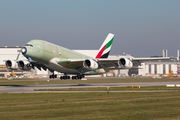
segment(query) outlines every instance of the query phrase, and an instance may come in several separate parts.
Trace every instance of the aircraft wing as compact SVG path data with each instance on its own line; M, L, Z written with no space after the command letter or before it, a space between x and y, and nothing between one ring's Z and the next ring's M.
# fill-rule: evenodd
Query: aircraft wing
M82 68L83 67L83 63L85 59L59 59L57 63L58 64L64 67L71 69L75 69Z
M98 64L98 68L102 68L106 69L112 67L116 67L112 69L117 69L119 65L121 66L120 69L125 69L126 67L129 68L134 68L132 67L131 67L131 63L134 64L132 63L147 61L164 60L166 60L175 59L171 57L156 57L154 58L107 58L91 59L71 59L63 60L59 60L58 64L64 67L69 68L73 68L71 69L78 68L82 68L85 66L83 65L86 60L89 60L89 62L93 62L94 64L94 62ZM138 69L140 68L135 68ZM124 63L125 62L127 63ZM128 65L125 65L126 64Z
M161 60L165 60L176 59L173 57L156 57L152 58L132 58L133 61L148 61Z
M161 60L165 60L176 59L173 57L156 57L152 58L113 58L101 59L97 59L97 60L100 64L105 66L108 67L115 66L116 68L119 64L121 67L120 68L120 69L124 69L125 68L121 66L125 66L131 65L130 64L130 62L134 63L138 63L146 61L152 61ZM140 68L135 68L134 66L135 69L139 69ZM132 68L134 67L132 67L130 67ZM126 64L128 65L125 65Z
M133 64L142 62L143 61L163 60L175 59L174 58L168 57L159 57L157 58L102 58L96 59L92 58L82 59L59 59L57 58L52 61L50 62L52 62L58 66L59 65L60 65L66 68L71 69L77 69L77 70L85 72L90 71L94 71L94 70L103 68L105 71L119 69L142 69L139 67L134 67ZM33 65L31 66L32 68L37 67L40 71L41 69L41 68L45 70L48 69L53 72L54 70L51 69L42 64L35 61L29 60L30 61L25 60L27 61L17 61L20 63L22 62L23 64L19 64L23 66L26 62L27 65L25 65L26 67L29 64ZM29 68L26 69L29 70Z
M84 67L84 65L83 65L86 60L91 60L96 63L97 63L99 67L97 68L106 68L116 66L118 65L118 62L119 58L113 59L103 58L99 58L101 59L71 59L67 60L70 62L67 62L61 63L59 64L65 67L72 68Z
M114 67L111 67L107 68L107 70L116 70L119 68ZM135 67L134 66L129 69L144 69L141 67L137 67L139 66ZM119 69L127 69L129 68L121 67Z
M167 60L176 59L173 57L155 57L153 58L132 58L133 62L133 64L138 64L139 66L141 62L150 61L154 61L163 60Z

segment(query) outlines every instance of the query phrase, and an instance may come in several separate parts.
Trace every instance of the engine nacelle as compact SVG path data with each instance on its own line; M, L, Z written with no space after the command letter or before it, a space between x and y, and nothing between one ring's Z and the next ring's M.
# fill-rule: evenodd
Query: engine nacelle
M87 59L83 62L83 66L88 69L90 70L94 70L98 69L98 63L95 61L91 59Z
M5 63L5 65L7 69L11 69L15 70L18 69L18 66L15 60L7 60Z
M132 61L127 58L121 58L118 63L120 66L129 68L133 67L133 65Z
M31 70L32 66L29 61L24 61L20 60L22 61L18 61L18 68L21 70L27 71Z

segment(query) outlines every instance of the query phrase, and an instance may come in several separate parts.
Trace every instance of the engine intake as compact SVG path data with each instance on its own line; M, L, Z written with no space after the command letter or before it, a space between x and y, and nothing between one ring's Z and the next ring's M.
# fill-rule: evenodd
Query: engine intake
M95 61L91 59L87 59L83 62L83 66L88 69L90 70L94 70L98 69L98 63Z
M18 67L16 61L8 60L5 62L5 65L7 69L11 69L15 70L19 68Z
M129 68L133 67L133 63L131 62L132 61L127 58L121 58L118 63L120 66Z
M32 66L29 61L24 61L20 60L22 61L18 61L18 65L19 69L26 71L27 71L31 70Z

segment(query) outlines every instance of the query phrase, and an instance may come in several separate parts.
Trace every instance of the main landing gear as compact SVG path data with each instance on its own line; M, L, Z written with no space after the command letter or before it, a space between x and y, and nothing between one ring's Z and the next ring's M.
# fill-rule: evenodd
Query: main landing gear
M79 75L75 76L72 76L72 79L80 79L84 78L84 75Z
M61 76L60 79L62 80L65 79L63 80L70 79L70 76L68 76L64 75L66 76Z
M76 76L72 76L72 80L80 79L84 78L84 75L78 75ZM70 79L70 76L68 76L64 75L66 76L61 76L60 78L61 80L65 80Z
M72 76L72 80L75 80L84 78L84 75L79 75L75 76ZM66 75L62 76L61 75L60 79L63 80L71 79L71 77ZM53 74L49 76L50 79L54 79L57 78L57 75L53 73Z
M57 74L56 76L54 73L48 77L51 79L57 78Z

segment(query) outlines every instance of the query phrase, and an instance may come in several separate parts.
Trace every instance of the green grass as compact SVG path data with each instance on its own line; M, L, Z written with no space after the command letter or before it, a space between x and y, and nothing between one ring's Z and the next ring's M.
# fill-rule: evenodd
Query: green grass
M26 93L10 94L6 93L0 94L0 120L7 120L11 119L16 120L43 120L41 119L50 120L59 120L57 119L66 120L72 119L75 120L90 120L94 119L107 120L130 120L176 120L180 119L180 91L176 92L162 92L132 93L113 93L109 92L103 93Z
M139 88L135 88L119 87L109 87L109 90L108 91L134 91L135 89L135 91L139 90L137 91L152 90L180 90L180 87L174 87L158 86L142 86ZM34 91L107 91L107 88L108 87L95 87L91 88L67 88L51 89L34 89Z
M91 78L88 78L88 80L61 80L57 79L53 80L48 79L32 79L19 80L13 79L15 80L0 80L0 84L1 86L4 85L35 85L52 84L83 84L100 83L130 83L134 82L132 83L145 82L173 82L173 81L175 82L180 81L180 78L99 78L95 79ZM48 82L47 80L48 80L50 81Z
M141 87L140 89L136 88L116 87L111 87L109 91L137 90L177 90L179 91L159 92L144 92L146 93L138 92L116 93L110 92L100 93L87 92L89 93L19 93L15 94L11 93L4 93L0 94L0 120L39 120L59 120L67 120L71 119L76 120L92 120L96 119L105 120L109 119L118 120L120 119L123 120L180 120L180 88L178 87L153 86L145 87ZM128 83L132 82L136 83L141 82L165 82L180 81L180 78L164 78L158 79L146 78L129 78L125 79L119 78L103 78L99 79L88 79L87 81L75 80L51 80L47 83L47 79L37 79L15 80L0 80L0 86L9 85L15 85L19 86L24 85L31 85L54 84L80 84L103 83ZM62 89L68 91L105 91L108 89L104 87L102 88L78 88Z

